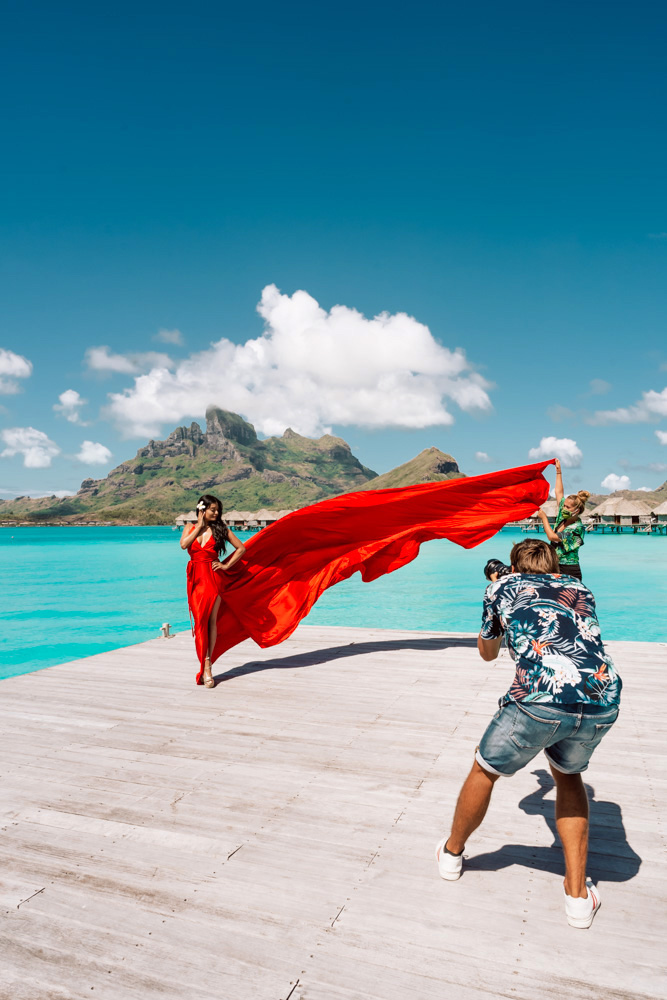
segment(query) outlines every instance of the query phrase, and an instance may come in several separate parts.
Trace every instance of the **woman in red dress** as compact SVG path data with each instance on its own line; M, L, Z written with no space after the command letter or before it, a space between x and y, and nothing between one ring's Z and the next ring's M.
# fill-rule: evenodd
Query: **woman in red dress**
M180 543L182 549L189 549L190 559L187 569L188 602L193 621L193 629L200 668L196 680L197 684L203 683L208 689L216 686L211 671L211 662L216 658L214 653L217 637L225 574L241 559L245 552L245 546L226 525L222 519L222 503L213 495L202 495L197 504L198 519L194 527L184 527ZM235 550L223 563L219 560L224 552L228 540Z

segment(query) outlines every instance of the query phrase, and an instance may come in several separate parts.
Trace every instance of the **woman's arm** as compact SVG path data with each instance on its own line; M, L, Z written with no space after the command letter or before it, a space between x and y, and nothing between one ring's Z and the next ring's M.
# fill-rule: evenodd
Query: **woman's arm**
M547 516L542 509L538 509L537 514L541 518L546 535L550 542L560 542L561 538L559 534L554 531L549 524Z
M235 565L243 556L246 550L244 545L232 531L228 528L227 535L228 539L234 547L235 551L230 557L223 562L218 562L213 564L214 570L218 570L227 571Z
M191 528L183 527L183 531L180 540L180 546L183 550L188 549L192 543L202 530L203 526L203 511L200 511L199 513L197 522Z
M564 491L562 477L561 465L560 461L556 457L555 462L556 473L555 492L555 498L558 503L564 498Z

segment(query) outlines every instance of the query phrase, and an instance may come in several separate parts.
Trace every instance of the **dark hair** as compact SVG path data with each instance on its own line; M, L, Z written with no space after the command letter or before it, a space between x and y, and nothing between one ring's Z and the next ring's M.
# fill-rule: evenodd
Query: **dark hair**
M519 573L538 574L554 574L559 572L557 552L543 541L536 539L527 539L514 545L511 552L510 559L515 571Z
M223 504L215 495L206 494L201 496L197 502L197 508L201 502L208 508L214 504L218 507L218 517L210 525L214 541L215 547L219 554L224 553L227 540L228 540L228 529L226 524L222 519Z

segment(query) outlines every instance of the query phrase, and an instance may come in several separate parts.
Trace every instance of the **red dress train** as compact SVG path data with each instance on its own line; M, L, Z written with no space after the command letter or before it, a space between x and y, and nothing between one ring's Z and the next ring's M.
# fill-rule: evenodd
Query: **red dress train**
M343 495L297 510L254 535L246 543L246 556L228 573L212 571L209 564L217 557L211 541L202 548L196 540L190 548L191 561L188 567L188 588L200 665L197 683L201 681L207 638L208 615L218 594L223 597L217 618L218 635L210 662L235 645L250 637L262 648L280 643L292 633L324 590L358 571L367 583L410 562L418 555L421 542L444 537L468 549L493 536L506 523L530 516L548 498L549 484L541 473L554 460L470 478L420 484L404 488L364 491Z

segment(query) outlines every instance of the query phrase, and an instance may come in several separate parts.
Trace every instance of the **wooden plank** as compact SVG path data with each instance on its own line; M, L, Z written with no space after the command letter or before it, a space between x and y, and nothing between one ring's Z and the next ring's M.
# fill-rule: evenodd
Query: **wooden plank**
M245 642L215 664L219 685L211 691L194 686L195 658L190 634L160 639L3 681L0 709L0 904L4 913L0 998L59 1000L98 994L110 1000L195 997L202 1000L349 1000L526 998L594 1000L603 995L650 1000L664 996L667 877L665 857L667 696L667 644L608 643L625 681L622 717L599 749L585 778L592 794L590 871L598 878L604 906L586 935L567 927L562 906L562 855L555 841L552 782L544 758L497 786L486 821L468 845L464 878L454 884L439 880L431 852L446 827L476 744L513 672L505 651L494 665L479 660L473 636L302 626L285 645L265 651Z

